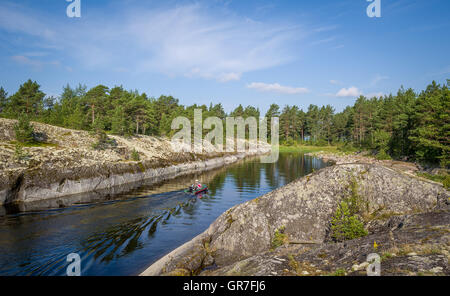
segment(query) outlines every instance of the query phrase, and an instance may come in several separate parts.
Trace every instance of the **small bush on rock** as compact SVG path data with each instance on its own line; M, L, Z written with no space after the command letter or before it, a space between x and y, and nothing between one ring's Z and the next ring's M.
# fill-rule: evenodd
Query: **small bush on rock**
M449 189L450 189L450 174L446 173L442 174L432 174L424 172L420 172L416 174L419 176L436 182L438 182L443 184L444 188Z
M346 276L346 274L345 270L341 268L342 269L338 269L334 272L329 275L331 276Z
M28 153L24 152L22 145L19 143L18 142L15 146L15 151L14 156L16 160L20 162L26 160L30 159L30 155Z
M443 182L444 188L449 189L450 189L450 175L447 175L444 180Z
M389 154L387 154L385 150L380 150L376 156L376 159L379 160L390 160L392 159Z
M271 250L274 250L279 247L287 243L288 241L288 236L284 233L285 227L283 227L285 226L281 227L277 230L275 232L274 236L272 240L271 246Z
M367 210L368 205L366 201L358 194L358 185L357 181L354 177L349 184L350 194L345 200L349 206L350 214L351 215L359 214Z
M17 142L25 144L30 144L35 142L33 136L34 130L27 115L26 114L22 114L19 118L17 123L14 127Z
M92 145L93 149L98 150L103 150L116 148L118 146L116 140L109 138L104 131L101 131L97 133L97 142Z
M367 235L368 233L364 228L363 224L356 215L352 215L350 210L349 205L346 201L342 201L337 210L335 215L332 219L331 224L331 237L336 241L341 241L353 239Z
M134 148L131 154L131 159L134 161L140 161L140 156L138 152L138 150L137 152Z

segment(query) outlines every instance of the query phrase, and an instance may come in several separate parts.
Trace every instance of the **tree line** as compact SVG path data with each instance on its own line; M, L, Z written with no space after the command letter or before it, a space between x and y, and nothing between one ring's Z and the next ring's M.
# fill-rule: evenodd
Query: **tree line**
M183 106L176 98L169 96L151 97L137 91L129 91L120 86L109 88L101 84L88 90L86 86L80 85L73 88L69 85L65 86L59 98L48 96L40 90L40 86L36 81L29 80L22 84L17 92L9 96L4 89L0 87L0 117L16 119L24 116L31 120L72 129L99 131L125 136L139 135L170 136L176 131L171 129L172 120L179 116L188 117L193 123L194 109L203 110L203 118L215 116L223 120L228 116L239 117L280 117L280 140L282 144L293 145L300 143L314 145L337 145L350 148L375 150L379 157L405 158L429 162L440 162L442 166L449 167L450 111L450 80L441 86L434 81L418 93L411 89L400 88L396 95L368 98L361 95L353 105L338 113L330 105L322 106L310 105L305 111L297 106L282 106L272 104L266 114L261 114L260 110L253 106L239 106L227 115L221 104Z

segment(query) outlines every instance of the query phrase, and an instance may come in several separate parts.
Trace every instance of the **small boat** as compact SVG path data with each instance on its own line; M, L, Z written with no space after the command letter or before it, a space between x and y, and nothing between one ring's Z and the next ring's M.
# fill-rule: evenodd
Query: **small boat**
M198 194L204 192L206 192L208 190L208 186L203 184L201 188L195 188L195 189L191 187L185 190L184 192L187 193Z

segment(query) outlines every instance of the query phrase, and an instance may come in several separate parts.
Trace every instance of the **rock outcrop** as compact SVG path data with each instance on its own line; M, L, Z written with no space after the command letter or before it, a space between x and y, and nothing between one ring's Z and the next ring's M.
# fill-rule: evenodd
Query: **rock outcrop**
M242 274L259 274L270 275L271 268L258 270L235 267L249 258L267 253L271 249L277 232L282 229L286 244L310 245L337 244L330 243L330 222L338 206L343 199L351 195L360 196L364 214L361 218L369 231L383 228L379 221L384 221L385 218L447 209L449 194L440 184L425 181L386 167L374 164L344 164L325 168L291 183L272 192L249 202L235 206L223 214L203 233L159 260L147 269L142 275L187 274L198 274L214 268L219 268L215 274L225 274L230 270L248 270ZM448 219L448 214L442 218ZM444 224L449 224L448 220Z
M386 228L364 237L340 243L330 243L302 245L286 245L271 252L266 252L215 270L205 270L199 275L252 276L262 276L266 275L281 276L358 275L367 275L368 259L370 254L378 254L380 258L380 271L382 276L417 275L450 275L449 261L450 257L450 212L446 211L435 212L392 217L383 223Z
M361 163L377 164L397 170L401 171L408 174L415 175L420 169L419 165L413 162L402 161L394 160L379 160L374 157L367 152L355 153L342 153L320 152L310 152L312 153L307 153L307 155L320 158L326 162L330 161L336 164Z
M45 201L49 207L70 205L65 197L74 196L74 202L84 198L79 195L95 192L99 195L113 194L119 186L127 184L144 182L148 185L183 175L209 170L233 163L245 157L262 154L270 152L270 146L261 142L257 149L240 153L224 153L212 145L203 147L203 153L179 152L168 139L146 136L137 136L130 138L115 136L108 136L116 143L115 147L98 151L92 147L97 141L96 136L88 132L67 129L39 123L32 123L35 132L41 135L45 135L46 143L30 147L22 147L21 155L17 155L15 143L14 120L0 119L0 204L12 204L17 205L22 209L24 204ZM132 153L138 153L139 161L132 160Z

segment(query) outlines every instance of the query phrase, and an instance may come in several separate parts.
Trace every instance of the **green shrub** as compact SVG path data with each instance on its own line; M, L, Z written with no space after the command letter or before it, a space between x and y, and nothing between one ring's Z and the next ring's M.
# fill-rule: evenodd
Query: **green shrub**
M97 134L97 142L92 145L93 149L98 150L103 150L116 148L118 145L115 139L110 139L104 131L98 131Z
M364 212L365 208L364 207L365 205L367 209L367 205L366 203L363 199L358 193L358 186L357 182L355 178L353 178L350 183L349 187L350 191L350 196L343 200L347 202L350 211L350 215L353 215Z
M417 175L424 178L437 182L442 183L445 189L450 189L450 176L448 173L435 175L429 173L425 173L419 172Z
M385 131L381 130L376 130L373 134L373 141L372 145L369 146L373 146L371 147L380 151L380 153L383 152L383 155L386 154L386 150L388 149L390 140L391 138L391 134Z
M325 140L322 139L315 141L313 145L316 146L327 146L328 144L329 143Z
M21 161L26 160L30 158L30 155L28 153L24 152L23 147L20 143L17 143L15 146L15 151L14 156L17 161Z
M341 145L338 146L337 150L341 152L348 153L352 152L356 152L358 149L354 147L351 143L346 142L345 144Z
M447 175L444 180L443 182L444 188L449 189L450 189L450 175Z
M341 241L353 239L364 236L368 234L366 230L364 229L364 225L355 214L352 215L348 202L342 201L337 210L331 222L331 237L336 241Z
M137 152L134 148L131 154L131 159L134 161L140 161L140 156L138 152Z
M294 140L293 139L289 137L289 138L284 141L284 144L287 146L294 146L296 144Z
M285 228L284 226L275 231L274 237L272 240L271 246L271 250L274 250L279 247L287 243L288 242L288 238L286 234L284 232Z
M34 130L30 122L29 118L26 114L22 114L19 118L17 123L14 127L17 142L27 144L33 143L34 139L33 134L34 134Z
M394 256L390 253L386 253L388 252L384 253L383 253L380 259L381 261L382 262L387 260L388 259L392 258Z
M387 154L385 150L380 150L376 156L376 159L381 160L390 160L392 159L389 154Z
M330 274L330 276L344 276L346 275L346 271L344 269L340 268L341 269L338 269L333 273Z

